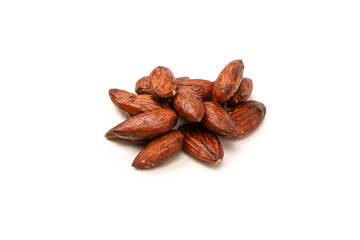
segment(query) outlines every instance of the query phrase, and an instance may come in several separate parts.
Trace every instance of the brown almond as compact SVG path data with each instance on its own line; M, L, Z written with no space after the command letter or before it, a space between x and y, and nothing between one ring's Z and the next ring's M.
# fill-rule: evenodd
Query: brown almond
M204 101L206 100L210 100L211 98L213 86L213 84L211 81L200 79L181 79L177 78L175 82L177 85L177 89L189 89L193 91L199 95Z
M143 146L147 145L152 139L151 138L149 139L124 139L122 140L127 140L131 142L136 145ZM111 129L105 134L105 137L108 139L121 139L121 138L115 135L112 131L115 127Z
M245 78L245 76L242 80L238 90L235 92L234 96L229 99L230 100L226 102L226 106L229 108L231 108L237 105L241 102L247 101L252 92L253 87L253 83L251 79L249 78Z
M176 86L174 82L175 80L174 76L171 70L170 69L165 67L159 66L152 71L149 77L150 79L150 90L152 97L156 100L162 100L166 101L166 100L175 96L176 92Z
M133 162L132 166L139 169L144 169L153 168L157 166L162 164L167 161L179 152L183 146L184 140L184 136L180 130L174 130L166 134L151 141L137 156Z
M245 101L247 102L242 102L238 105L233 108L229 111L229 114L233 121L237 129L238 133L236 137L240 138L252 132L260 125L266 114L266 109L265 105L259 102L255 101Z
M207 162L212 162L219 163L223 158L224 152L220 141L218 137L204 129L203 127L195 123L188 124L182 125L179 129L184 135L185 139L183 148L190 154L199 159L203 160Z
M200 122L202 119L205 113L205 109L201 99L194 91L187 89L180 89L179 91L173 99L173 105L178 114L186 120L190 122Z
M147 145L151 139L124 139L122 140L127 140L131 142L136 145L143 146ZM120 137L116 136L112 131L112 129L110 129L105 135L106 138L109 139L120 139Z
M109 91L109 95L111 99L111 100L114 104L126 117L130 117L131 115L131 114L124 110L121 105L118 104L117 100L120 99L125 99L134 98L136 95L132 93L123 90L117 89L110 89Z
M166 102L158 102L152 99L150 94L143 94L139 95L133 95L125 96L121 98L117 98L115 101L116 105L121 109L126 112L131 116L136 115L141 113L158 109L168 109L170 108L168 103Z
M205 113L204 117L201 122L203 126L211 132L215 134L220 136L231 137L235 137L237 134L237 130L231 118L225 109L218 105L212 102L203 102L203 103L205 107Z
M221 72L218 77L214 82L214 84L212 92L212 101L215 103L220 104L224 103L230 99L235 93L238 89L240 85L241 82L244 69L244 65L242 61L243 60L235 60L231 62L230 62Z
M136 82L135 91L138 94L150 94L150 80L149 76L146 76L141 78Z
M162 109L158 110L155 110L142 113L135 116L126 120L113 128L111 132L120 138L125 139L144 139L153 138L161 135L171 130L176 124L178 119L177 114L173 110L167 109Z

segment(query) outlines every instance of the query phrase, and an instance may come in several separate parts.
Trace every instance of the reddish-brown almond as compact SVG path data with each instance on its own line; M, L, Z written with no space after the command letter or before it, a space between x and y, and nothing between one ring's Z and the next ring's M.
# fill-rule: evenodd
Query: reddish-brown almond
M217 136L209 132L202 127L198 124L193 123L191 124L182 125L179 129L184 135L185 139L183 148L190 154L199 159L209 162L213 162L218 163L223 159L224 152L220 141Z
M158 102L152 99L150 94L143 94L139 95L130 95L127 97L125 96L121 98L117 98L115 101L116 105L121 109L126 112L131 116L136 115L141 113L158 109L168 109L170 108L167 102Z
M227 137L235 137L237 134L237 129L233 122L231 118L225 109L218 105L213 103L214 102L204 102L205 110L205 114L201 124L211 132L217 135Z
M179 114L182 117L186 120L190 122L200 122L204 116L205 110L204 106L201 99L194 91L187 89L180 89L179 91L173 99L173 105L175 109Z
M243 102L247 100L250 96L252 92L253 87L253 83L251 79L249 78L245 78L245 76L242 80L238 90L235 92L234 96L230 98L230 100L226 102L226 106L229 108L231 108L237 105L241 102Z
M171 70L170 69L165 67L159 66L152 71L149 77L150 79L150 90L152 97L156 100L164 100L164 101L175 96L176 92L176 86L174 82L175 80L174 76Z
M136 145L143 146L147 145L151 140L151 139L124 139L122 140L127 140L131 142ZM119 137L115 135L112 131L112 129L108 131L105 135L106 138L109 139L120 139Z
M143 77L136 82L135 92L138 94L150 94L150 80L149 76L144 76L146 77Z
M143 146L147 145L152 139L124 139L122 140L127 140L131 142L136 145ZM108 139L120 139L120 137L116 136L112 131L115 127L111 129L105 134L105 137Z
M242 102L238 105L233 108L229 111L229 114L233 121L237 129L238 133L236 137L240 138L254 131L260 124L264 118L266 114L266 109L265 105L259 102L255 101L245 101L247 102Z
M212 101L215 103L220 104L224 103L230 99L235 93L238 89L240 85L241 82L244 69L244 65L242 61L243 60L235 60L231 62L223 69L214 83L214 84L212 92Z
M213 86L213 84L211 81L200 79L181 79L177 78L175 82L177 85L177 89L189 89L193 91L199 95L204 101L206 100L210 100L211 98Z
M110 89L109 91L109 95L111 99L111 100L114 104L126 117L130 117L132 115L130 114L122 108L122 106L118 104L117 100L120 99L127 99L136 97L136 95L132 93L123 90L117 89Z
M133 162L132 166L139 169L144 169L153 168L167 161L179 152L183 146L184 140L184 135L180 132L182 131L174 130L166 134L151 141L137 156Z
M127 139L144 139L153 138L161 135L171 130L176 124L178 119L177 114L173 110L167 109L162 109L158 110L155 110L142 113L128 119L116 126L112 129L112 133L120 138Z

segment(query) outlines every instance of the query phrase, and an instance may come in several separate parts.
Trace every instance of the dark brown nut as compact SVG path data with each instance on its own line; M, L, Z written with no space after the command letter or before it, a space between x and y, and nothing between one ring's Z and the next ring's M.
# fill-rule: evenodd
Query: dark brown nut
M171 70L170 69L165 67L159 66L152 71L149 77L150 79L150 91L153 98L154 99L158 101L161 100L165 101L170 98L174 97L176 93L176 86L174 82L175 80L174 76Z
M161 109L159 110L155 110L142 113L128 119L116 126L112 129L111 133L123 139L144 139L153 138L161 135L171 130L176 124L178 119L177 114L173 110L167 109Z
M210 100L212 95L213 84L211 81L200 79L179 79L177 78L175 82L177 85L177 89L189 89L193 91L199 95L204 101L206 100Z
M225 109L218 105L212 102L203 102L203 103L205 107L205 114L203 119L201 123L207 129L211 132L217 135L227 137L235 137L237 134L237 129L229 115Z
M201 125L194 123L190 124L182 125L179 129L184 135L185 139L183 148L190 154L197 158L207 162L213 162L218 163L223 159L224 153L221 143L218 137L204 129Z
M131 115L120 106L117 101L119 99L127 99L137 96L134 94L123 90L117 89L110 89L109 91L109 95L111 99L111 100L114 104L126 117L130 117Z
M170 108L168 103L166 102L158 102L152 99L150 94L143 94L141 95L130 95L129 97L117 98L115 101L117 106L121 109L126 112L131 116L136 115L141 113L158 109L168 109Z
M231 62L222 70L217 79L214 83L212 94L212 101L215 103L220 104L224 103L230 99L235 93L238 89L240 85L241 82L244 69L244 65L242 61L243 60L235 60Z
M253 87L253 83L251 79L249 78L245 78L245 76L242 80L238 90L235 92L234 96L230 98L230 100L226 102L226 106L229 108L231 108L237 105L241 102L247 101L252 92Z
M143 77L136 82L135 92L138 94L150 94L150 80L149 76L144 76L146 77Z
M254 131L260 124L264 118L266 114L266 109L265 105L259 102L255 101L245 101L247 102L242 102L238 105L231 109L229 112L230 117L232 118L235 125L237 129L238 133L236 137L240 138Z
M167 161L179 152L183 146L184 140L184 135L180 132L182 131L174 130L166 134L151 141L137 156L133 162L132 166L139 169L144 169L153 168Z
M186 120L190 122L200 122L202 119L205 113L205 109L203 103L201 99L194 91L186 89L180 89L179 91L173 99L173 105L175 109L179 114L182 117Z

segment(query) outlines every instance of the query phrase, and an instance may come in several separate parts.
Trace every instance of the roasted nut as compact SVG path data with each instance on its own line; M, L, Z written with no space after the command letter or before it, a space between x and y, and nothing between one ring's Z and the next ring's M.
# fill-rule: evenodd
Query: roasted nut
M174 130L166 134L151 141L137 156L131 165L136 168L141 169L153 168L167 161L179 152L183 146L184 140L184 135L180 132L182 131Z
M230 100L226 102L226 106L229 108L231 108L237 105L241 102L243 102L247 100L250 96L252 92L253 87L253 83L251 79L247 78L242 78L242 80L239 89L235 92L234 96L229 99Z
M165 101L170 98L174 97L176 93L176 86L174 82L175 80L174 76L170 69L165 67L159 66L152 71L149 77L150 79L150 91L153 98L154 99L160 101Z
M175 82L177 85L177 89L188 89L193 91L205 101L206 100L210 100L211 98L213 88L213 84L211 81L200 79L181 79L177 78Z
M207 162L213 162L217 163L221 161L224 154L222 146L220 141L217 136L211 133L204 129L201 125L194 123L190 124L182 125L179 129L184 135L185 139L183 148L190 154L197 158Z
M150 91L150 80L149 76L146 76L140 79L136 82L135 92L138 94L148 94L152 93Z
M223 69L214 83L214 84L212 92L212 101L215 103L220 104L224 103L230 99L235 93L238 89L240 85L241 82L244 69L244 65L242 61L243 60L235 60L231 62Z
M111 134L113 134L123 139L144 139L153 138L161 135L171 130L176 124L178 119L177 114L173 110L167 109L162 109L158 110L155 110L142 113L128 119L116 126L111 130Z
M205 110L204 106L201 99L194 91L186 89L180 89L176 96L173 99L173 105L175 109L180 115L182 117L186 120L190 122L200 122L204 116Z
M166 102L158 102L152 99L150 94L135 95L130 93L125 94L123 93L127 91L121 90L117 90L118 92L122 92L123 97L119 97L114 100L113 101L117 107L127 114L125 115L131 116L136 115L141 113L158 109L168 109L170 108L168 103Z
M259 102L255 101L245 101L247 102L242 102L238 105L233 108L229 111L229 114L233 121L237 129L238 134L235 137L240 138L252 132L260 125L266 114L266 109L265 105Z
M205 110L205 114L203 119L201 123L207 129L211 132L215 134L220 136L231 137L235 137L237 134L237 130L232 120L226 110L220 106L215 104L212 102L204 102Z

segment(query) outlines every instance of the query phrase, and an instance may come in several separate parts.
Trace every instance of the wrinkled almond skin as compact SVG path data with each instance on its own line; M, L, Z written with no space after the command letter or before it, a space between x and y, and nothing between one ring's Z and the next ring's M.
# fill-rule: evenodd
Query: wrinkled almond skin
M205 107L205 114L203 119L201 122L203 126L211 132L217 135L227 137L233 137L237 136L237 129L233 122L231 118L225 109L218 105L213 103L214 102L203 102L203 103Z
M184 141L184 136L180 130L174 130L166 134L151 141L137 156L133 162L132 166L139 169L144 169L153 168L157 166L162 164L167 161L175 155L182 149Z
M160 109L168 109L170 108L168 103L166 102L158 102L152 99L150 94L135 95L134 93L134 95L130 95L127 97L117 98L115 101L116 105L121 109L126 112L129 116L133 116L144 112Z
M176 124L178 119L177 114L173 110L167 109L162 109L158 110L155 110L142 113L135 116L126 120L113 128L111 132L120 138L125 139L144 139L153 138L161 135L171 130Z
M245 76L242 80L238 90L235 92L234 96L229 99L230 100L226 102L226 106L229 108L231 108L237 105L241 102L247 101L252 92L253 87L253 83L251 79L249 78L245 78Z
M237 129L238 133L235 137L240 138L252 132L260 125L264 118L266 114L266 109L265 105L259 102L255 101L245 101L247 102L242 102L238 105L231 109L229 112L230 117L232 118L235 125Z
M211 162L218 163L223 159L224 153L221 143L218 137L204 129L203 127L195 123L188 124L182 125L179 129L184 135L185 139L183 148L190 154L197 158L207 162Z
M165 67L159 66L152 71L149 77L150 79L150 92L154 100L160 101L162 100L165 101L170 98L174 97L176 93L176 88L174 75L170 69Z
M149 76L146 76L140 79L136 82L135 91L138 94L150 94L150 80Z
M179 91L173 99L173 106L174 108L181 117L190 122L200 122L202 119L205 113L205 109L203 103L201 99L194 91L186 89L180 89Z
M210 81L201 79L181 79L177 78L175 82L177 85L177 89L189 89L193 91L199 95L204 101L206 100L210 100L212 95L213 85L214 84Z
M221 104L227 102L235 93L238 89L240 85L241 82L244 69L244 65L242 61L243 60L235 60L231 62L221 71L221 72L218 77L214 82L214 84L212 92L212 101L217 104Z

